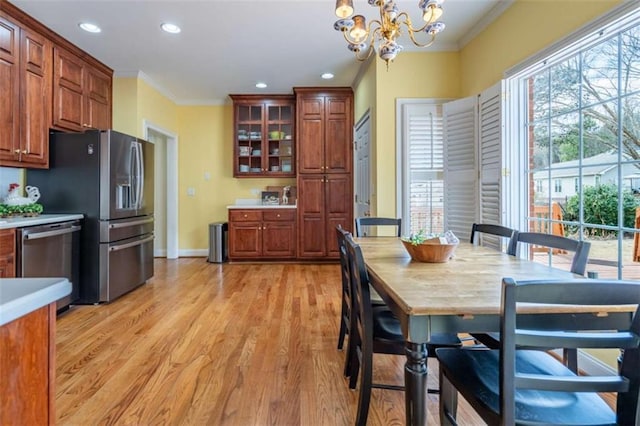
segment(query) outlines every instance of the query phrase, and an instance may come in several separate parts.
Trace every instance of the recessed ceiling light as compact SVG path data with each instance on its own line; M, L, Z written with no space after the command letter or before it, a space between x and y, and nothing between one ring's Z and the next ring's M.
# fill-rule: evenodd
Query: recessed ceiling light
M177 34L181 32L181 28L178 26L174 24L168 23L162 23L161 25L161 29L166 32L173 34Z
M328 73L323 73L321 76L321 78L326 79L330 79L334 78L334 74L330 73L326 72Z
M263 82L259 82L255 84L256 88L258 88L262 89L267 87L267 84Z
M102 29L98 26L94 24L86 22L80 22L79 27L85 31L93 33L100 33Z

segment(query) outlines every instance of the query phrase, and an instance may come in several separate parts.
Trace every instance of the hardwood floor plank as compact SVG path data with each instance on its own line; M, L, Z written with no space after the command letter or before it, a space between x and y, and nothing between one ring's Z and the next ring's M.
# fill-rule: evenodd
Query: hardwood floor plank
M74 306L57 320L57 386L56 411L58 425L351 425L355 420L357 393L348 389L347 382L342 376L344 353L335 349L339 323L341 286L338 264L210 264L200 257L175 260L155 259L155 277L143 286L107 305L93 306ZM369 425L403 425L404 417L404 392L373 390ZM403 383L404 361L402 357L376 355L374 377L388 382ZM461 424L482 424L474 413L466 411L461 403ZM437 396L429 395L429 421L437 424ZM430 386L437 386L437 364L429 359L429 366L435 373L430 375Z

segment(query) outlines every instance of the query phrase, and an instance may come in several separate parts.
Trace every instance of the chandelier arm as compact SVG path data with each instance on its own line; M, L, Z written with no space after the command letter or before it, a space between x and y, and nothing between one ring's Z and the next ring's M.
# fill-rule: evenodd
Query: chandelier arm
M370 44L368 48L367 47L367 51L366 55L361 56L360 57L359 52L355 52L356 59L361 62L362 62L368 59L372 54L374 50L373 45L374 44Z
M414 34L414 31L409 31L409 36L413 43L418 47L427 47L431 45L435 42L436 34L431 34L431 40L423 44L417 41Z
M431 22L426 23L421 27L417 29L412 26L412 22L410 18L406 12L404 12L399 15L398 20L403 14L405 18L405 20L403 23L407 26L409 33L423 32Z

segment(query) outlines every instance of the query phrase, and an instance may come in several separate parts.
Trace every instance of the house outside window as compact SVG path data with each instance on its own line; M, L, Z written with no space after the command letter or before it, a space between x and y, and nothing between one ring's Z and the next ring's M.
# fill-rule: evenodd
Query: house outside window
M636 229L636 207L640 207L640 198L632 186L634 177L640 176L640 23L638 10L633 10L625 16L610 19L603 28L590 30L581 40L573 40L523 69L511 78L510 84L518 93L516 111L509 124L526 130L520 135L522 160L529 185L523 200L526 229L557 234L591 242L589 270L597 271L602 278L640 279L640 229ZM552 253L534 253L528 253L533 259L569 270L570 258ZM574 186L566 185L563 193L562 180L573 181ZM553 181L553 193L545 191Z

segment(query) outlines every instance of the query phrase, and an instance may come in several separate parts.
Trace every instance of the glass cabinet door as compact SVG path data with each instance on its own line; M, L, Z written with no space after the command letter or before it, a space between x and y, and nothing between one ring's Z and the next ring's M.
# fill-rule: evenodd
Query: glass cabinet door
M234 177L295 177L295 145L294 141L295 105L295 98L284 96L280 99L259 98L251 95L233 95L234 105Z
M293 123L294 121L292 105L267 105L267 112L268 145L269 155L268 167L270 172L282 175L294 175L293 164L294 146Z

